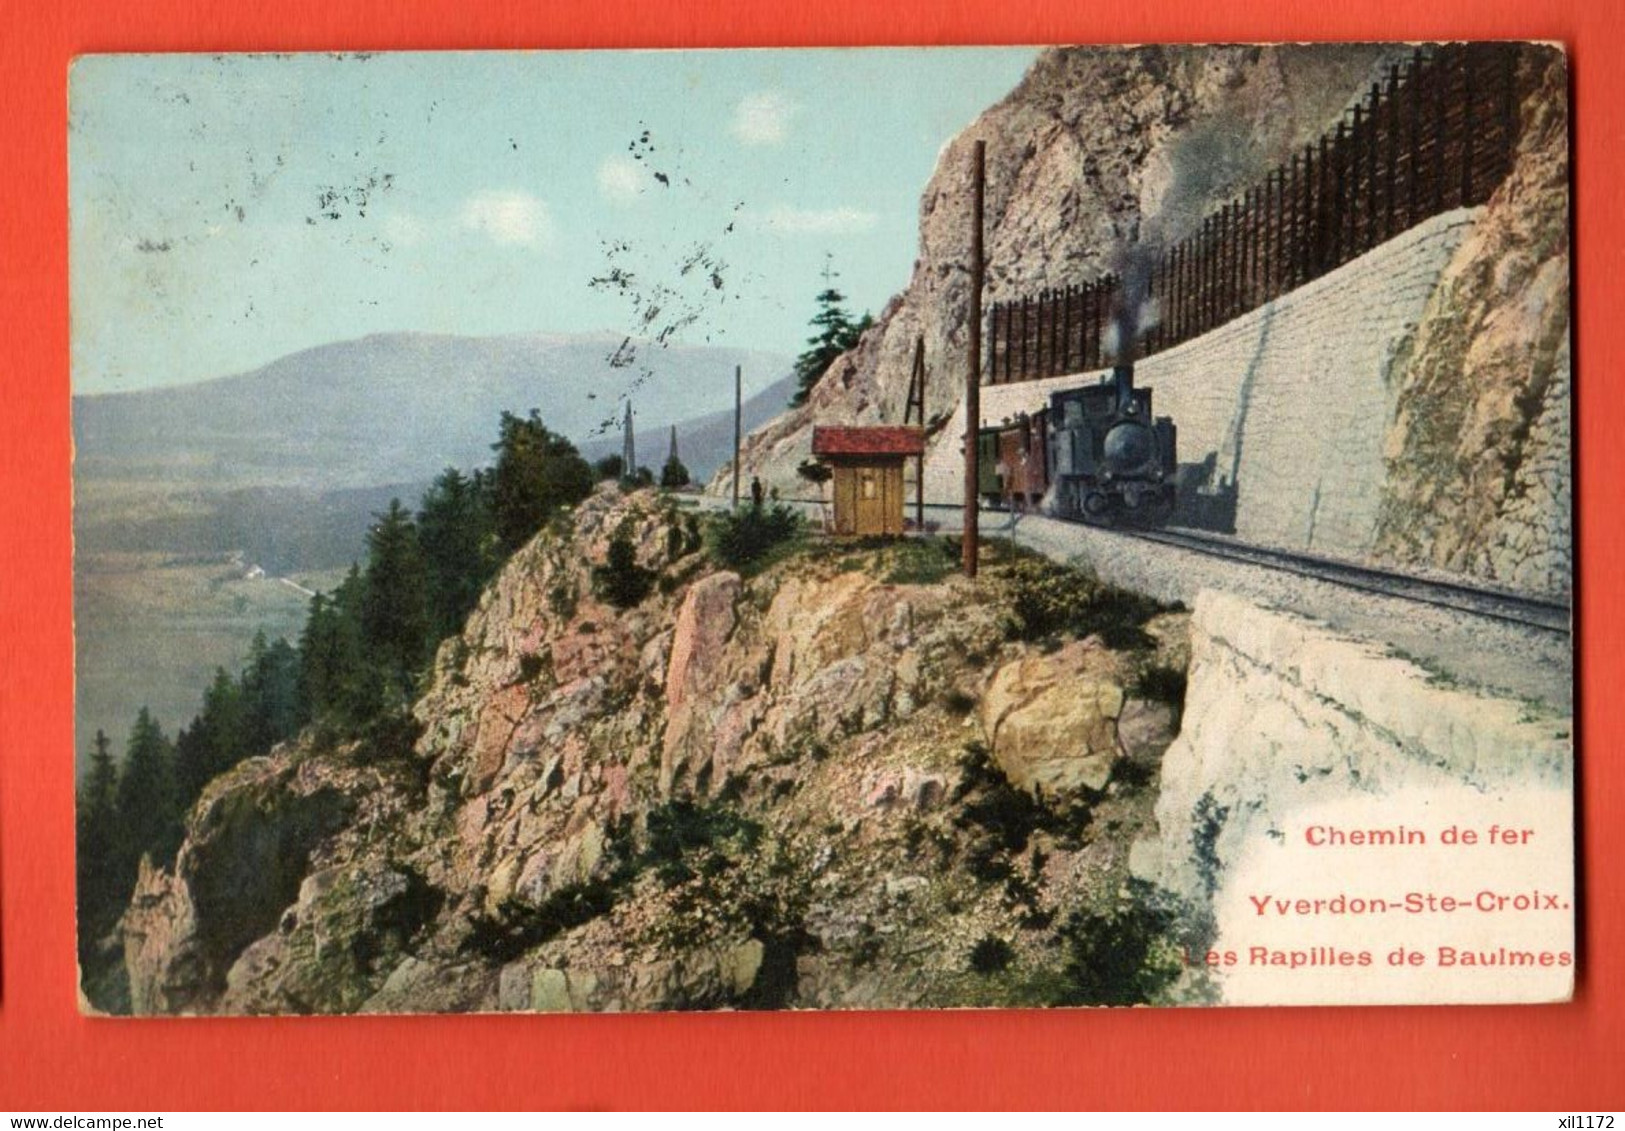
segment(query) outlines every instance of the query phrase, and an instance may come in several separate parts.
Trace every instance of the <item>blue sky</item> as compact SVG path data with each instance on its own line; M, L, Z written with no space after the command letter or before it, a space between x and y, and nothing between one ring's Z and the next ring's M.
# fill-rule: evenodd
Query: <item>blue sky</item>
M386 330L481 334L674 329L673 340L789 352L801 349L828 255L854 310L877 310L906 283L917 249L917 201L944 142L1015 85L1034 55L1023 49L681 52L89 57L75 65L70 89L70 189L74 391L92 393L189 382L245 371L301 348Z

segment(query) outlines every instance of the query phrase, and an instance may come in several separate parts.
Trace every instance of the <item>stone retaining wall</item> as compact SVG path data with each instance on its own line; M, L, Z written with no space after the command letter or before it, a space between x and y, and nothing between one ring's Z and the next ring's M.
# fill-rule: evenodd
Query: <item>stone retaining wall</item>
M1210 488L1235 491L1235 534L1253 542L1359 558L1370 553L1384 480L1383 443L1394 412L1392 374L1403 360L1431 293L1480 210L1464 208L1437 216L1325 276L1199 338L1145 360L1136 367L1137 383L1153 388L1156 413L1175 418L1181 465L1203 465L1187 475ZM1043 406L1052 392L1101 376L1098 372L982 389L982 420L987 425ZM950 503L959 499L963 481L959 450L965 422L962 403L926 460L927 501Z

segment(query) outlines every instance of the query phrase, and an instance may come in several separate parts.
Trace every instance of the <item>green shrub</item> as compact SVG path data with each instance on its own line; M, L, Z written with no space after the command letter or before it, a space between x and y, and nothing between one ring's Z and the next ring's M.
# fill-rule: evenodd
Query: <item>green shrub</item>
M549 608L558 618L567 620L573 616L577 607L578 597L575 586L565 578L561 578L550 587L547 594Z
M674 800L650 812L647 819L647 843L639 865L653 867L657 876L668 888L684 883L698 875L716 874L752 852L760 842L763 833L760 825L723 806L700 806L686 800Z
M711 557L718 564L728 569L745 570L753 566L760 566L775 548L788 544L801 532L802 524L799 515L787 505L772 505L765 507L747 507L717 516L712 522L708 549Z
M632 542L630 524L624 521L609 542L605 564L593 568L594 586L601 597L617 608L630 608L640 603L648 594L654 583L655 573L637 564L635 547Z
M949 552L946 541L939 538L911 538L895 544L889 555L888 569L882 580L888 584L930 585L940 583L944 578L959 568L958 558Z
M979 742L968 743L961 761L962 778L953 798L961 806L954 822L964 830L980 829L986 836L973 841L972 857L1019 852L1025 848L1033 831L1049 822L1051 815L1026 792L1015 788L992 762L986 746ZM1008 868L996 868L1001 879Z
M1129 897L1107 911L1073 911L1059 931L1066 955L1064 966L1065 987L1055 1005L1132 1005L1152 1002L1181 975L1183 962L1178 942L1171 936L1178 920L1157 898L1151 886L1131 881Z
M381 712L361 725L358 736L361 740L357 748L357 760L364 764L406 760L412 758L415 745L422 732L422 725L405 709Z
M1008 942L995 936L986 935L974 947L969 958L970 969L977 974L987 975L999 972L1008 967L1014 956L1013 950Z
M591 877L559 887L537 903L513 894L501 902L493 916L478 912L470 917L470 931L460 946L465 953L475 953L500 963L508 962L562 933L608 912L636 877L637 865L629 852L631 819L623 817L608 824L604 854Z
M526 653L520 658L519 667L519 681L527 684L536 682L549 668L549 657L539 653Z
M1147 648L1156 643L1143 630L1144 623L1167 608L1153 599L1105 584L1085 570L1058 564L1039 557L1024 556L1001 567L999 572L1009 598L1013 617L1009 633L1014 638L1034 642L1059 634L1098 635L1108 647L1119 650Z
M619 886L611 880L594 880L569 884L555 891L539 904L533 904L514 896L504 899L494 916L477 914L472 917L469 934L463 944L463 949L498 962L508 962L565 931L589 921L608 911L619 895Z

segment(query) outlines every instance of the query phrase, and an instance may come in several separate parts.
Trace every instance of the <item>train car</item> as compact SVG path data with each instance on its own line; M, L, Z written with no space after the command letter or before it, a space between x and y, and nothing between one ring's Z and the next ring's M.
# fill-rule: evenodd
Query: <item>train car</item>
M1002 499L1003 484L998 468L998 428L984 428L978 431L977 442L977 493L985 505L998 506Z
M978 435L978 492L986 506L1002 509L1013 507L1022 510L1037 508L1045 497L1048 485L1047 453L1048 449L1047 428L1048 409L1044 409L1033 415L1023 414L1000 425L981 429Z
M1000 432L999 453L1000 465L1003 471L1003 494L1008 505L1024 510L1038 507L1046 495L1048 483L1047 460L1047 409L1032 416L1024 414Z
M1052 393L1049 411L1049 450L1047 464L1052 494L1051 510L1057 515L1100 525L1162 525L1172 515L1176 501L1177 433L1171 417L1153 417L1152 390L1135 388L1133 366L1121 364L1097 384Z

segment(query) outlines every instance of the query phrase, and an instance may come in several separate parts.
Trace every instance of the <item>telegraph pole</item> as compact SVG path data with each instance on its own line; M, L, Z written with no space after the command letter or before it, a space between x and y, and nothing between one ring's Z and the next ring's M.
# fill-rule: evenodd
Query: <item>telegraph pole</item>
M909 393L905 407L904 424L909 424L917 414L919 426L923 434L925 427L925 396L926 370L924 356L924 334L917 336ZM923 447L922 454L916 458L916 532L924 532L924 504Z
M623 462L623 475L629 483L636 479L636 466L632 401L628 398L624 417L622 458Z
M971 279L968 336L968 357L966 375L964 455L965 471L963 535L963 569L966 576L974 578L977 574L979 543L978 483L979 475L977 442L980 418L981 305L984 271L983 227L985 142L978 139L974 144L972 197Z
M736 365L735 372L734 452L733 461L732 508L737 511L739 504L741 444L742 392L742 365Z

